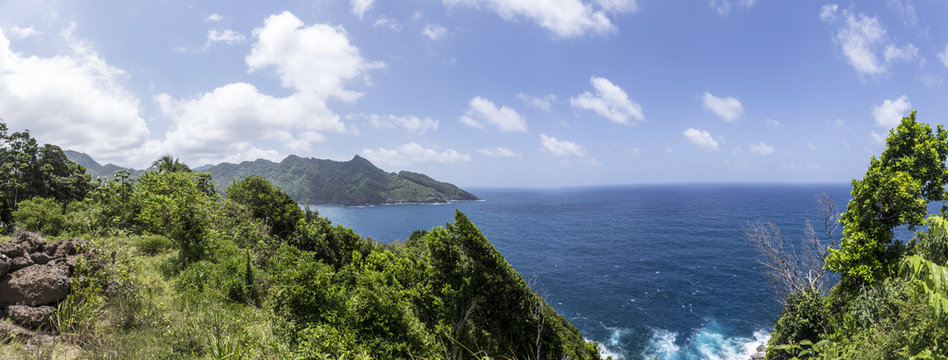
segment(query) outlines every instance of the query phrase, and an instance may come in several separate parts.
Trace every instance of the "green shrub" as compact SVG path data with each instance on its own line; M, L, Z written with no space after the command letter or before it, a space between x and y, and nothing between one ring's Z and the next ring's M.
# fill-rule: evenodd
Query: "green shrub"
M148 234L150 235L143 235L137 238L134 242L135 245L141 253L153 256L167 251L173 248L174 244L172 240L162 235Z
M35 197L30 199L22 201L18 204L17 210L13 211L13 216L16 220L16 227L21 230L39 232L49 236L58 236L63 229L65 224L65 218L63 214L63 206L52 198L47 198Z
M824 298L814 292L797 292L788 296L787 303L783 313L778 319L772 336L768 344L767 355L767 360L782 359L789 359L797 355L791 351L778 349L778 345L797 345L806 340L812 343L825 337L830 331L831 311Z

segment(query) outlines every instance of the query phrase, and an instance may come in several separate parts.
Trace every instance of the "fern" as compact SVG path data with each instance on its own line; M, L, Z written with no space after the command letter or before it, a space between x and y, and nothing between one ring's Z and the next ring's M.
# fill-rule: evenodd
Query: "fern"
M948 323L948 266L941 266L933 262L918 255L913 255L903 258L900 272L904 274L908 273L912 277L919 280L917 289L920 294L924 294L927 298L929 304L934 310L937 317L943 322Z

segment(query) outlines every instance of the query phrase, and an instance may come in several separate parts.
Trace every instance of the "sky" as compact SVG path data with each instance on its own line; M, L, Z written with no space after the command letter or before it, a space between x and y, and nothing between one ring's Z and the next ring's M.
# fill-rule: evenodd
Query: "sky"
M871 156L881 153L887 133L913 108L922 122L941 125L948 116L948 0L899 0L842 2L751 0L508 0L110 1L0 0L0 117L13 131L29 130L38 141L88 153L100 162L142 169L163 155L176 156L191 166L262 159L279 161L289 154L345 161L359 154L386 171L411 170L466 187L552 187L656 183L751 182L846 182L863 175Z

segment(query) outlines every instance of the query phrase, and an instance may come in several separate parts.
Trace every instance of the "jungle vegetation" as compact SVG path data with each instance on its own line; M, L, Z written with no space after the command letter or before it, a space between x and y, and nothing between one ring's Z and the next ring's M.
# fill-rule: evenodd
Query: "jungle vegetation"
M0 232L29 231L41 233L48 240L80 236L113 257L113 265L73 281L69 306L60 309L47 329L57 335L52 342L36 345L0 338L0 358L177 358L246 359L600 359L596 344L587 342L576 328L535 293L472 222L462 212L456 212L453 223L412 234L404 241L386 244L369 239L299 206L291 196L259 175L236 178L220 194L209 173L194 172L172 157L159 159L153 168L134 178L125 170L111 177L91 180L84 167L67 159L62 150L52 145L38 146L28 132L11 132L0 122Z

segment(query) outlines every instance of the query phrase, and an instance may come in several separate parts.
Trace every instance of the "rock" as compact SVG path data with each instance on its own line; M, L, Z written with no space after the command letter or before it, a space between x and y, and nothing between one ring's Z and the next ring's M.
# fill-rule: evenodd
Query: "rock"
M65 263L68 267L70 271L74 271L77 264L77 256L71 255L65 257Z
M0 253L8 257L12 258L24 255L25 251L18 243L10 242L2 242L0 245Z
M2 277L6 275L9 271L11 266L10 261L10 259L6 256L2 254L0 254L0 277Z
M28 256L17 257L12 259L10 263L10 267L9 272L13 272L27 267L33 265L32 259Z
M35 252L42 249L46 242L37 234L30 232L17 232L13 234L14 242L18 243L22 247L29 253Z
M66 257L68 255L76 255L76 250L75 245L72 240L63 240L59 242L59 243L55 251L52 256L54 258Z
M69 293L70 280L64 270L55 266L47 265L32 265L17 271L11 272L0 279L0 306L11 305L28 305L32 306L54 304L64 299Z
M34 253L30 255L31 260L36 264L45 264L50 261L50 257L46 254L42 252L34 252Z
M48 324L55 311L55 309L51 306L42 306L34 307L22 305L11 305L7 307L6 314L15 324L31 329L37 329Z

